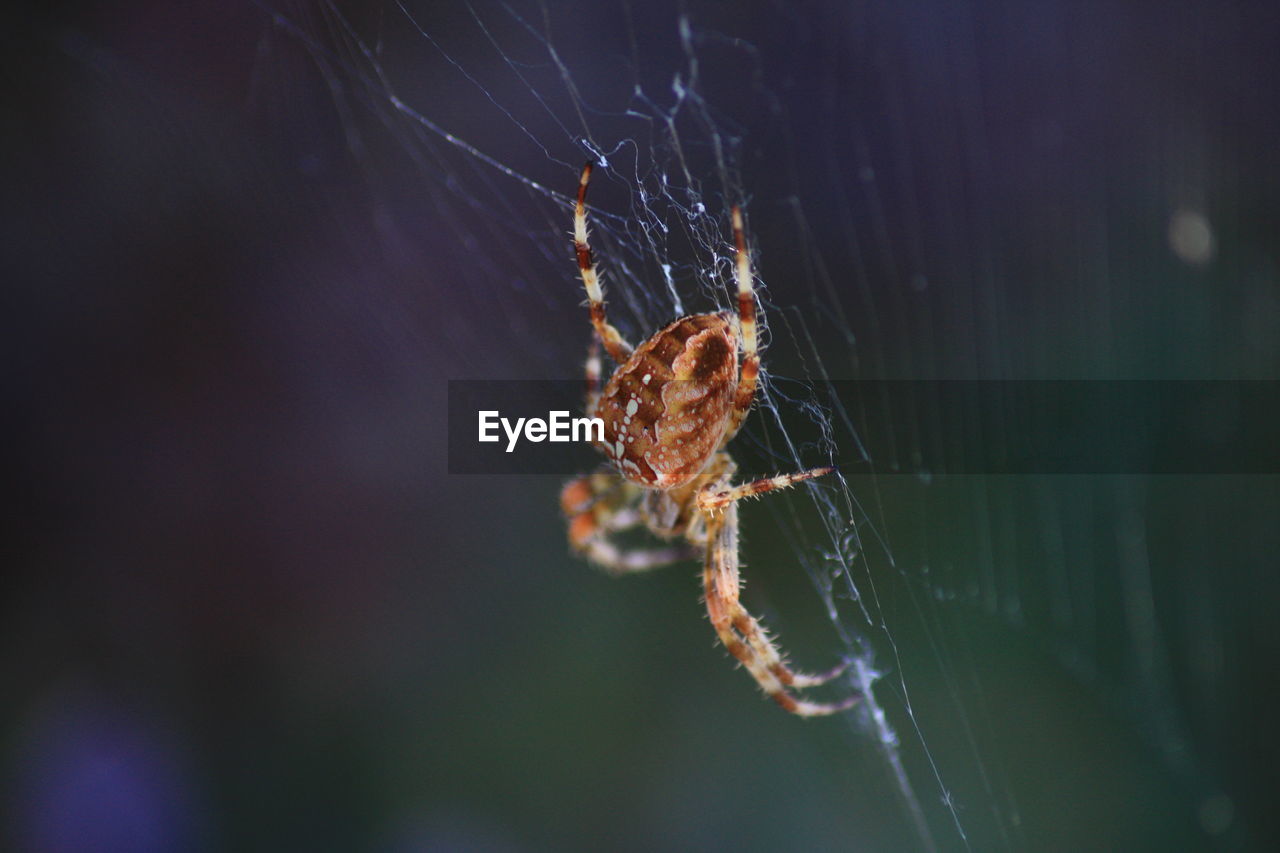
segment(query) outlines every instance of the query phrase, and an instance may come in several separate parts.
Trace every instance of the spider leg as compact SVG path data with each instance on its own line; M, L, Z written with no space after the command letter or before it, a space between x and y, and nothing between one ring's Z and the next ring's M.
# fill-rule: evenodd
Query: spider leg
M597 473L577 478L565 485L561 495L562 510L569 520L569 540L572 547L592 562L614 575L645 571L695 556L697 552L685 545L651 549L628 549L620 547L611 539L611 534L636 526L644 520L626 485L615 475Z
M822 716L842 712L857 703L861 697L856 693L836 703L819 703L801 699L788 689L816 686L838 676L844 669L844 664L824 674L810 675L796 672L787 667L772 640L766 635L756 619L741 605L739 598L740 577L738 569L738 521L736 504L729 502L726 511L707 516L709 534L704 571L704 588L709 617L722 643L745 667L770 698L787 711L802 716Z
M585 397L584 414L588 417L594 417L600 392L601 374L600 344L597 336L593 335L589 345L588 354L585 364Z
M603 295L588 238L585 199L592 166L587 162L581 174L574 219L574 241L577 260L584 286L588 296L591 321L598 337L611 357L620 365L631 354L633 347L623 339L617 329L607 322Z
M631 574L643 572L662 567L696 556L696 553L687 548L678 546L659 549L626 549L620 547L606 536L594 536L581 546L580 551L586 559L613 575Z
M741 499L755 496L771 491L789 487L799 482L828 474L836 469L833 467L819 467L796 473L761 479L734 487L728 486L727 482L713 483L700 491L697 496L698 508L705 512L711 512Z
M759 359L756 324L756 306L749 255L744 234L742 216L738 206L732 208L732 221L736 247L736 274L740 338L743 356L730 422L721 447L737 434L751 407L757 390L760 360Z

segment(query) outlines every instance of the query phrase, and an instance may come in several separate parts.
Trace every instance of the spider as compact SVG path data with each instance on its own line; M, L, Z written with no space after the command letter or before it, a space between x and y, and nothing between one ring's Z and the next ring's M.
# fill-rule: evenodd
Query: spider
M732 485L736 464L724 448L740 428L755 399L759 375L753 278L739 207L731 208L735 242L738 311L690 315L674 320L634 349L607 320L604 300L587 234L586 193L592 169L590 162L581 171L574 220L574 244L594 330L585 369L587 387L586 414L604 420L604 441L597 445L612 464L566 483L560 496L571 548L614 575L638 572L704 554L703 584L706 609L720 641L745 667L766 694L787 711L805 717L835 714L857 703L858 693L836 703L807 702L795 691L825 684L844 672L847 662L819 675L791 670L774 642L739 601L738 501L832 472L829 466ZM625 549L614 542L611 535L642 524L658 538L674 544L649 550ZM617 366L601 392L601 345Z

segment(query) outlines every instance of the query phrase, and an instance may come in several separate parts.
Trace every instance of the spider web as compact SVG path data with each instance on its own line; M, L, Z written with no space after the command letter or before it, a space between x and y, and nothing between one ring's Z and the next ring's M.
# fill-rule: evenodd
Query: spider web
M923 849L1024 847L1022 806L1006 765L1017 756L999 745L998 691L984 684L977 612L1045 638L1061 665L1145 722L1146 740L1189 797L1222 810L1218 786L1190 752L1158 624L1140 611L1151 598L1151 573L1136 550L1149 500L1141 482L943 480L919 466L921 410L897 421L891 459L869 459L858 428L878 401L847 398L838 383L857 378L1005 378L1036 373L1000 341L1024 306L1002 288L1011 278L991 212L997 148L967 109L914 128L907 114L925 96L904 86L885 58L886 20L858 10L769 15L680 4L570 9L559 4L473 3L444 14L411 1L355 6L321 2L267 6L273 24L255 70L264 109L289 110L277 82L298 72L280 45L299 45L324 80L345 150L372 186L385 250L434 267L428 294L450 317L440 339L425 342L447 375L486 378L575 377L585 352L587 326L567 244L575 176L585 158L596 162L590 219L613 322L634 342L679 314L731 307L733 251L726 218L730 204L745 204L762 314L763 393L734 450L743 472L762 475L839 461L842 475L745 509L746 558L773 536L810 579L808 594L829 622L826 652L853 660L848 686L866 698L846 722L850 754L873 748L899 803L904 833ZM1142 659L1139 666L1115 669L1099 640L1108 590L1104 558L1074 571L1067 531L1091 511L1117 525L1121 588L1114 596L1131 629L1118 656ZM915 134L952 132L975 184L956 187L943 165L914 163ZM961 47L955 103L978 103L976 58ZM804 629L786 607L764 607L785 648ZM1066 214L1084 244L1093 238L1087 197ZM1054 378L1090 370L1069 358L1037 365ZM956 71L923 59L926 87ZM941 200L931 207L918 199L932 181ZM919 60L926 40L894 47ZM938 26L967 32L973 21L949 18ZM1121 357L1094 374L1125 374ZM956 276L952 286L935 291L940 270ZM909 530L922 540L906 544L893 530Z

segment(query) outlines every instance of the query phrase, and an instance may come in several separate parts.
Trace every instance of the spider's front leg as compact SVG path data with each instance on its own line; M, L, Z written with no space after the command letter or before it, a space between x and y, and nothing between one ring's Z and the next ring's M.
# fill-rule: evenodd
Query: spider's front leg
M589 242L586 213L586 193L593 165L587 162L581 173L574 218L574 237L575 253L584 287L588 297L591 322L598 338L614 361L620 364L631 354L633 348L607 320L604 298L599 279L599 274Z
M744 498L756 496L771 491L789 487L799 482L831 473L837 469L831 466L810 469L802 472L761 479L731 488L726 482L713 483L701 490L697 495L698 508L705 513L714 511Z
M760 365L757 336L756 304L749 253L745 238L741 210L736 205L731 211L736 250L735 277L737 282L738 322L741 349L743 354L738 385L735 390L733 407L729 426L721 443L722 447L738 433L753 403L757 390Z
M819 686L839 676L847 667L847 662L821 674L804 674L788 667L777 647L754 618L740 603L737 499L786 486L831 470L815 469L801 474L763 480L731 489L724 481L711 483L698 493L698 504L706 519L708 534L704 579L704 588L709 617L722 643L743 664L769 697L786 710L801 716L822 716L841 712L855 705L861 697L857 693L836 703L818 703L800 699L790 690Z
M593 334L588 347L588 355L584 365L585 392L584 403L584 413L586 417L595 417L601 386L601 373L602 369L599 338Z

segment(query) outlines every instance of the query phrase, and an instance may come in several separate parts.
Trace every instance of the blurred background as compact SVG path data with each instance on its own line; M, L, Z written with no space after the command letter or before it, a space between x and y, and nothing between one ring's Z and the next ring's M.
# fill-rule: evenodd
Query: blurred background
M1083 471L1033 477L955 476L912 468L914 434L953 430L926 408L901 421L899 456L863 460L855 439L873 402L830 398L832 433L793 454L810 465L834 447L846 479L821 508L798 493L744 508L747 599L804 667L828 666L850 647L866 650L886 728L866 714L802 723L769 704L711 640L692 563L639 578L610 579L569 554L556 501L562 477L450 476L444 447L448 379L576 378L588 340L568 242L568 197L584 158L607 159L593 186L597 233L620 326L636 340L677 312L715 304L726 205L746 200L766 303L774 401L739 440L744 472L763 475L793 463L773 439L815 427L781 403L802 379L1280 380L1280 102L1276 85L1280 19L1268 3L1138 2L467 4L207 1L52 4L10 13L4 58L4 390L11 409L1 463L13 494L5 538L0 847L28 851L343 850L1263 850L1277 845L1278 483L1276 475L1152 475ZM825 524L843 499L859 573L830 614L814 567L839 549ZM1272 412L1209 411L1196 424L1213 435Z

